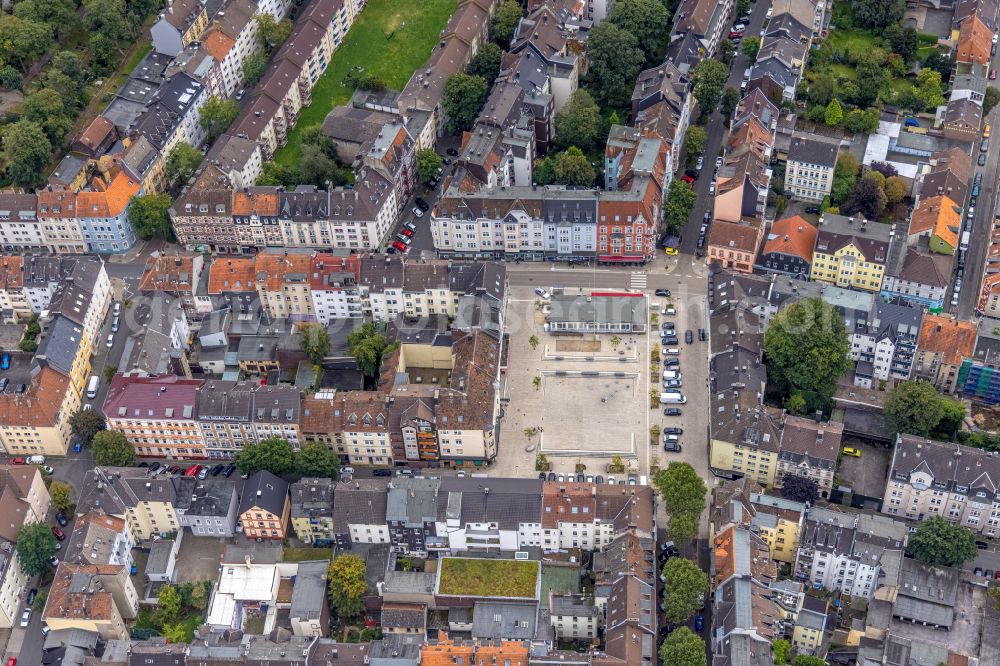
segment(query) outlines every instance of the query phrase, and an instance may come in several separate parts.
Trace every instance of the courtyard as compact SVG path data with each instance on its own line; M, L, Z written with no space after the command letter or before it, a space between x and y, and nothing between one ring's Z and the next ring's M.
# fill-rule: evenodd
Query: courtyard
M347 104L354 91L346 79L351 72L359 72L376 76L391 90L399 91L403 88L415 70L424 65L448 20L457 7L457 0L369 0L367 4L335 52L327 69L320 77L313 90L311 105L303 108L295 128L289 132L287 144L276 153L275 161L286 166L299 163L302 130L310 126L319 125L334 106Z

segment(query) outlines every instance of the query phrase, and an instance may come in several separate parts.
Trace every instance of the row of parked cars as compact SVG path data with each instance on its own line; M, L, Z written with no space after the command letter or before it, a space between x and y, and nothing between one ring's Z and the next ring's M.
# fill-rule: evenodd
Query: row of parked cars
M628 474L626 478L617 479L613 475L609 475L606 480L603 475L586 474L581 472L575 474L571 473L539 472L538 477L541 480L564 482L593 483L602 484L606 483L610 485L647 485L646 478L633 473Z
M137 467L147 468L150 477L154 477L162 474L181 475L191 477L196 477L203 480L209 476L217 476L221 474L225 477L231 476L236 469L236 465L232 464L227 465L217 464L211 467L198 464L192 465L186 468L176 465L169 465L156 462L150 463L140 462Z

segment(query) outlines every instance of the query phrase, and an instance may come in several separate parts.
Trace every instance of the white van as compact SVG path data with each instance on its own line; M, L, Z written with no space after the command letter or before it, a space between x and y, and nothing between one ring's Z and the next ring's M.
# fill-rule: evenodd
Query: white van
M679 356L679 348L675 347L663 347L661 350L661 354L664 356Z
M42 465L45 463L45 457L42 455L33 455L28 458L27 461L29 464Z
M687 400L685 396L679 391L666 391L660 393L660 404L686 404Z
M682 379L682 375L679 371L671 370L665 370L662 374L662 380L678 379L678 380Z
M92 375L89 381L86 395L88 399L93 399L97 397L97 392L99 387L100 379L97 375Z

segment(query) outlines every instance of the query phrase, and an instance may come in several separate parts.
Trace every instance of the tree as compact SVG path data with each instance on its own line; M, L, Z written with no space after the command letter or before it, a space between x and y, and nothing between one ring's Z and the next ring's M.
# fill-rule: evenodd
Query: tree
M149 195L134 196L128 206L128 218L140 238L146 239L155 238L168 240L172 238L172 227L169 212L172 202L170 196L165 194Z
M561 110L556 113L554 123L556 144L560 147L567 148L571 146L578 146L582 151L587 151L594 147L601 133L602 125L599 108L589 92L581 88L576 90Z
M177 621L182 607L182 597L176 586L167 584L160 587L157 597L156 615L159 622L164 625L171 624Z
M262 51L255 51L244 60L242 66L242 71L245 84L248 88L253 88L262 77L266 69L268 62L267 55Z
M276 437L271 437L255 443L248 443L237 453L234 461L241 472L249 476L259 471L266 470L278 476L289 474L295 467L295 456L292 446L287 440Z
M160 632L165 640L171 643L186 643L189 639L187 627L182 623L170 623L161 625Z
M44 183L43 173L52 153L51 143L41 127L37 123L27 120L22 120L5 125L0 131L4 151L0 157L7 177L14 185L22 187L36 187Z
M707 656L705 643L702 638L685 626L676 629L668 635L659 648L660 663L671 666L707 666Z
M185 183L192 177L203 159L203 153L186 142L179 142L169 152L165 168L165 174L168 181L173 184Z
M191 590L189 603L194 609L203 610L207 607L210 600L212 583L208 581L201 581L194 584Z
M537 336L533 335L529 338L528 342L530 347L534 350L536 349L539 343L539 340Z
M851 193L855 184L860 166L856 158L850 153L843 153L838 158L835 168L831 197L831 201L838 205L847 199Z
M703 153L707 144L707 134L704 128L696 125L688 126L684 141L684 149L689 159L693 156Z
M976 557L977 550L972 532L965 526L950 523L939 516L933 516L919 523L914 533L910 535L907 548L909 555L927 564L935 566L957 567Z
M664 582L663 610L668 622L675 624L686 622L697 610L703 606L708 589L708 575L690 560L680 557L672 557L666 561L662 570Z
M330 351L331 345L330 336L326 329L322 325L313 323L304 325L301 328L302 337L300 343L300 347L314 364L319 365L326 358Z
M949 80L956 63L954 52L949 55L948 51L943 52L939 49L930 54L921 64L925 67L934 69L940 73L944 82Z
M779 666L787 663L790 651L790 644L788 640L782 639L774 640L773 647L774 663Z
M698 535L699 528L700 516L693 513L681 513L672 514L668 519L667 532L669 538L678 544L684 544L692 542Z
M754 36L746 38L741 45L741 53L747 57L751 63L755 62L761 45L761 38Z
M493 40L499 45L504 48L508 47L511 43L523 14L521 4L516 0L504 0L496 8L490 27L490 32Z
M720 45L719 60L729 67L735 54L735 46L731 40L723 40Z
M808 93L809 100L814 104L825 106L829 104L835 97L836 93L836 82L830 74L824 72L818 73L809 86Z
M917 380L900 382L888 395L885 405L885 412L897 433L905 433L926 437L937 431L944 421L944 427L950 437L960 427L965 415L965 411L961 404L949 398L939 395L936 389L929 383Z
M781 492L782 497L795 501L804 503L808 502L813 503L819 498L819 491L817 483L811 478L792 474L783 476Z
M916 92L924 104L924 110L932 110L946 103L942 90L942 82L940 73L935 70L927 68L922 68L918 73L916 79L917 83Z
M691 186L677 177L670 182L664 206L664 218L669 229L676 232L685 225L697 201L697 194Z
M701 115L706 116L714 111L718 105L728 76L728 68L718 60L704 59L698 63L692 71L691 79L693 92L701 110Z
M699 516L705 508L705 496L707 492L704 482L690 464L679 462L671 462L666 469L662 469L654 476L654 483L659 492L666 511L671 514L680 513L692 513Z
M664 35L669 32L669 15L665 6L660 0L616 0L606 20L610 22L636 38L639 47L646 55L647 59L652 59L655 51L663 39Z
M113 70L120 55L120 51L116 43L105 35L98 33L92 33L88 41L88 48L93 57L93 61L95 74L102 76L109 73Z
M433 149L425 148L418 151L416 155L416 164L420 179L426 181L437 175L438 169L443 168L443 159Z
M945 396L941 396L939 402L942 408L943 415L934 431L937 437L951 439L961 431L964 421L966 415L964 406L960 402L951 399Z
M902 21L905 10L905 0L852 0L852 13L855 23L860 26L873 29L882 29Z
M52 144L57 145L61 144L65 136L72 128L73 121L65 107L63 94L51 88L42 88L26 97L22 105L22 117L37 124L41 127Z
M330 603L341 622L359 615L363 609L362 600L366 591L365 568L365 561L357 555L340 555L331 561L328 570L328 579L329 583L328 592Z
M130 23L124 0L85 0L85 21L90 31L106 39L116 45L121 45L130 40L134 34L134 26Z
M876 219L883 213L887 203L886 195L876 179L870 178L862 178L856 182L849 197L843 203L840 208L843 215L852 215L860 212L866 219Z
M457 133L471 129L485 102L488 94L488 87L486 82L483 78L463 73L451 75L446 81L441 104L448 121L448 130L452 133Z
M553 167L556 182L563 185L582 186L591 186L595 179L595 171L586 156L578 147L572 146L566 150L556 155Z
M554 163L553 156L543 158L535 161L533 172L533 180L536 185L548 185L555 182Z
M10 65L3 65L0 69L0 88L11 90L23 90L23 78L20 71Z
M335 157L321 145L312 143L306 143L303 137L301 153L297 168L294 172L294 176L288 176L298 184L312 184L321 188L327 188L327 182L335 186L345 184L347 180Z
M893 52L900 55L903 60L907 63L913 62L919 46L919 38L916 30L912 27L895 23L888 26L883 34L889 43Z
M799 654L796 657L794 661L794 666L826 666L827 662L821 658L816 656Z
M889 79L889 73L886 67L886 53L881 49L873 48L863 52L858 58L855 69L856 73L855 83L857 91L853 101L860 106L869 106L875 103L886 90Z
M93 409L89 410L81 410L74 413L70 418L70 426L73 434L84 444L89 445L96 433L100 432L106 428L105 418L101 412Z
M898 176L892 176L887 178L884 187L884 191L886 195L887 204L897 204L903 199L906 194L907 190L906 184L904 180Z
M826 125L831 127L839 125L842 121L844 116L840 101L834 98L825 109L824 117L824 121Z
M367 377L376 377L381 367L382 355L388 345L384 336L376 330L374 324L366 323L349 333L347 341L349 351L355 359L358 368Z
M491 86L500 72L503 52L500 47L490 41L481 45L478 51L470 63L467 68L467 72L472 75L481 77Z
M339 465L338 458L321 442L307 442L301 446L300 450L295 459L295 472L303 477L336 478Z
M37 522L24 525L20 528L17 536L16 549L23 568L29 576L37 576L47 571L51 566L50 560L55 554L57 550L57 541L48 525L44 523Z
M94 464L100 466L125 467L134 466L136 457L134 448L123 434L117 431L102 430L94 435L91 445Z
M255 19L258 26L258 34L265 49L270 53L285 42L290 35L294 27L291 21L287 19L277 20L269 13L265 12L256 15Z
M860 109L853 109L845 116L843 124L845 129L850 132L857 134L873 134L878 128L878 113L876 109L874 115Z
M67 35L78 27L79 20L76 14L76 3L71 0L21 0L13 5L13 15L24 21L30 21L41 24L45 24L55 29L61 37Z
M786 395L798 391L815 393L823 403L827 402L835 391L838 379L850 368L848 335L843 319L832 306L818 298L810 298L792 304L779 311L766 333L764 342L768 379Z
M984 94L983 109L984 114L988 114L1000 101L1000 92L994 87L988 86Z
M730 86L724 91L720 105L720 112L729 120L739 105L740 98L739 91L734 87Z
M68 484L54 479L50 484L49 491L52 506L63 513L68 512L73 505L71 494L71 488Z
M53 42L52 29L49 25L31 20L23 20L8 14L0 13L0 42L3 46L3 57L6 63L18 67L23 73L50 48Z
M750 12L751 0L737 0L735 13L737 17L747 16Z
M586 53L590 63L589 73L593 86L605 103L611 106L625 106L631 98L635 80L642 68L645 58L636 38L610 21L604 21L589 31L586 43Z
M87 75L79 55L72 51L59 51L53 57L49 68L45 75L45 87L58 91L65 96L64 103L67 109L77 109L83 101L83 91L86 83Z
M200 124L206 131L211 142L223 133L232 123L236 118L240 111L239 103L234 99L221 99L215 96L211 96L205 101L200 110ZM266 14L258 16L270 16Z

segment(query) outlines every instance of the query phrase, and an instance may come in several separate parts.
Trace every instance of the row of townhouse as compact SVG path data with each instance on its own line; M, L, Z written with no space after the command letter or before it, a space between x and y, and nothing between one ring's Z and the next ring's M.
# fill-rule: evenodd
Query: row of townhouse
M39 469L34 466L15 466L1 465L0 470L0 492L3 498L0 525L0 628L8 629L13 628L19 619L21 603L31 578L24 569L16 547L19 532L23 526L35 523L44 523L47 519L50 506L50 496Z
M238 488L236 481L222 476L203 479L152 472L149 468L103 467L89 471L77 507L77 516L101 515L122 523L118 530L122 537L114 539L73 539L64 559L69 562L78 561L83 564L131 564L131 550L134 545L179 532L186 527L193 536L229 538L241 533L250 538L277 540L287 538L291 506L288 496L288 483L265 471L254 474Z
M91 372L91 357L99 343L99 337L111 299L111 285L103 261L90 257L51 257L12 256L3 258L3 302L11 308L5 312L6 322L17 323L17 335L4 350L6 366L1 373L5 389L0 395L0 444L8 455L64 455L69 448L72 435L68 419L80 406ZM27 335L24 322L36 315L39 330L34 353L17 350L18 343Z
M274 386L180 378L172 375L153 377L115 375L102 406L109 428L125 435L139 456L183 460L233 457L244 445L272 437L286 439L297 449L301 439L302 397L300 389L285 385Z
M452 319L470 315L470 305L485 301L502 321L506 303L507 280L504 265L492 262L411 261L402 256L319 253L310 251L265 250L254 257L217 258L206 264L201 255L159 257L149 260L140 283L139 292L152 297L163 296L176 298L190 319L201 320L229 306L234 298L249 297L266 319L299 323L316 322L326 326L345 319L367 318L377 322L392 322L401 316L412 320L444 315ZM0 279L5 274L0 262Z
M606 484L549 482L536 479L492 478L485 490L481 479L446 476L441 478L419 477L347 479L335 484L324 506L332 505L332 519L319 531L300 533L299 538L334 542L341 548L373 544L390 544L394 552L406 555L493 550L516 551L539 547L547 553L564 549L603 550L626 532L648 540L653 537L653 493L648 486L618 486Z
M326 250L372 250L378 248L391 231L397 216L416 187L415 153L413 140L403 124L393 120L380 127L365 145L364 157L355 173L356 181L352 186L323 189L301 184L293 190L270 186L236 186L254 181L262 159L244 137L222 138L208 155L203 169L175 201L170 214L179 243L192 250L201 247L223 254L253 254L265 247L310 248Z

